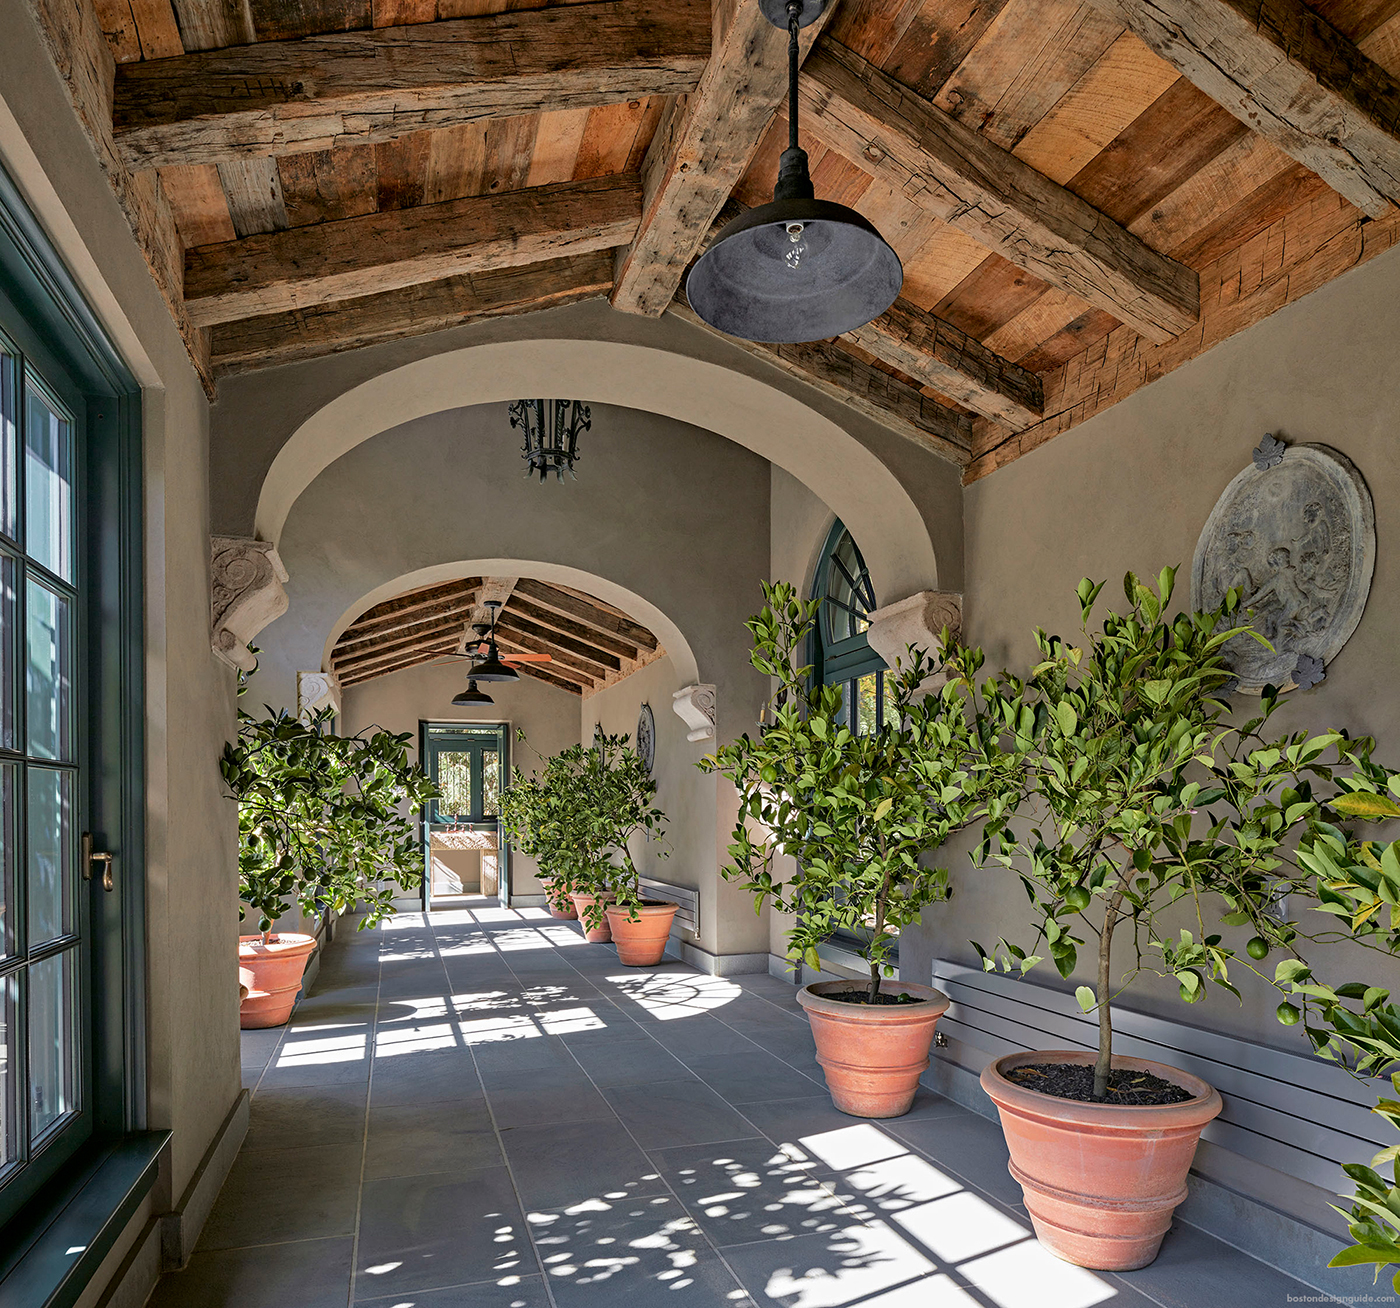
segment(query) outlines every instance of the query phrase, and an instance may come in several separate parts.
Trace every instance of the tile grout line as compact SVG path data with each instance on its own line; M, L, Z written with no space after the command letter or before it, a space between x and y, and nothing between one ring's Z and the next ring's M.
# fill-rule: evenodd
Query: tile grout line
M356 1296L358 1253L363 1205L363 1194L367 1164L369 1122L376 1052L379 1004L383 981L384 966L382 956L383 944L381 935L376 941L376 959L377 971L374 1013L370 1028L367 1052L369 1059L369 1074L367 1078L363 1128L361 1135L361 1162L353 1226L347 1308L353 1308Z

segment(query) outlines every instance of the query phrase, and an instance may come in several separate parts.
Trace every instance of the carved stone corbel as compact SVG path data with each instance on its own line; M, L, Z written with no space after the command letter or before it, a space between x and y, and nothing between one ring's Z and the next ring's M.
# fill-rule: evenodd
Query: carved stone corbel
M871 612L867 637L870 647L893 669L908 659L908 648L912 646L936 659L944 628L948 629L953 640L960 635L962 615L962 597L960 593L926 590ZM921 683L920 691L926 694L940 687L946 678L939 669Z
M248 646L260 631L288 610L289 600L283 585L289 576L274 546L266 542L243 538L213 537L211 543L211 643L214 653L231 666L245 672L252 672L257 663Z
M673 693L673 709L689 729L687 740L696 742L714 739L716 734L717 711L716 688L713 684L693 684Z
M334 672L308 671L298 671L297 676L298 700L298 715L304 720L322 708L329 707L337 714L341 713L342 687Z

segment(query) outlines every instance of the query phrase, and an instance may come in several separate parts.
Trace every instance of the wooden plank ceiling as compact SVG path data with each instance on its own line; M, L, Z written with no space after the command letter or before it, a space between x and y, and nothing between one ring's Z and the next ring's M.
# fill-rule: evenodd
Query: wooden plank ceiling
M1400 0L841 0L803 36L802 131L818 195L856 207L879 227L905 263L904 294L888 314L844 339L795 347L745 346L980 477L1393 242L1400 189ZM197 360L208 375L269 366L473 320L607 295L619 312L688 314L680 279L723 216L769 200L787 133L785 41L751 0L479 0L92 0L109 53L77 50L92 32L57 0L31 0L81 114ZM176 258L161 252L165 223L178 231ZM104 93L101 64L117 65Z
M499 653L508 663L516 656L530 656L513 664L519 673L581 696L612 685L666 653L652 633L617 608L578 590L525 578L486 578L474 577L410 591L368 608L341 634L332 650L331 667L346 688L429 662L444 661L459 667L464 688L470 675L470 660L454 657L479 646L474 624L492 621L487 599L500 602L495 629Z

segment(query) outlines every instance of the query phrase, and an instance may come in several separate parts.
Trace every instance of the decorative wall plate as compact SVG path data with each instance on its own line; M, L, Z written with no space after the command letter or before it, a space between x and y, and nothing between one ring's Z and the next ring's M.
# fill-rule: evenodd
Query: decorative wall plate
M636 730L635 743L636 751L650 773L653 768L656 742L654 714L648 702L643 702L640 708Z
M1191 602L1196 611L1215 608L1232 586L1243 590L1243 608L1252 611L1252 627L1270 642L1272 650L1248 636L1237 637L1226 646L1227 657L1238 678L1240 691L1257 695L1268 683L1283 689L1305 689L1323 680L1327 666L1357 629L1369 594L1375 558L1374 508L1369 491L1358 470L1342 454L1322 445L1289 446L1267 434L1247 467L1234 478L1218 500L1201 533L1193 560Z

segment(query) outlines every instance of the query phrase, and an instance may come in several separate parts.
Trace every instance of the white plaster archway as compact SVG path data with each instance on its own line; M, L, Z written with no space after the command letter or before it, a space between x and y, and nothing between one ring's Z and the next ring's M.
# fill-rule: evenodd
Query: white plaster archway
M375 588L348 607L332 627L323 647L321 669L329 669L331 652L337 640L356 618L374 605L408 591L475 576L526 577L579 589L619 608L656 635L671 662L679 687L698 682L698 663L689 641L672 619L652 603L599 575L571 567L533 560L497 558L480 558L441 564L405 574Z
M256 534L277 544L293 503L325 467L345 453L384 430L436 412L533 395L566 395L660 414L712 431L749 449L798 478L835 511L856 536L881 596L900 597L938 584L937 563L928 531L913 500L891 471L843 428L789 395L747 375L682 354L619 342L565 339L540 339L476 346L432 356L388 371L342 393L302 423L279 451L264 478L256 513Z

